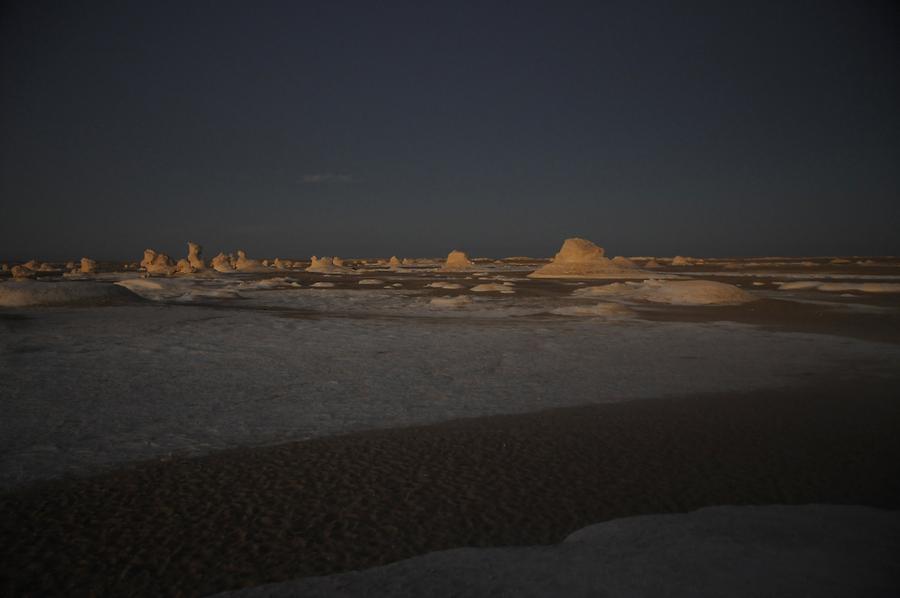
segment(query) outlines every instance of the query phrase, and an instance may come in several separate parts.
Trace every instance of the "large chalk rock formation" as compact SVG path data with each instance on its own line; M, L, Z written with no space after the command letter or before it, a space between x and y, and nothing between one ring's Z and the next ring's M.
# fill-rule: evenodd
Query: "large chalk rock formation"
M560 250L549 264L545 265L528 276L535 278L649 278L650 275L639 270L628 260L624 258L618 258L611 260L605 257L603 248L599 247L589 240L578 238L570 238L565 240Z
M442 269L446 271L461 270L471 269L475 264L470 260L465 252L457 250L453 250L448 255Z

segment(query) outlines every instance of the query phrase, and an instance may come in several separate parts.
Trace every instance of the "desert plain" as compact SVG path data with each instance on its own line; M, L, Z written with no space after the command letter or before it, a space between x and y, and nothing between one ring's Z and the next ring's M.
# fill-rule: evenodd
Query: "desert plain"
M135 262L72 261L5 264L0 275L0 591L8 595L262 596L485 595L693 595L697 592L739 595L894 595L900 588L900 401L900 258L862 256L721 258L610 256L590 240L571 238L553 258L479 258L457 250L437 258L251 258L243 251L206 258L195 242L179 260L149 249Z

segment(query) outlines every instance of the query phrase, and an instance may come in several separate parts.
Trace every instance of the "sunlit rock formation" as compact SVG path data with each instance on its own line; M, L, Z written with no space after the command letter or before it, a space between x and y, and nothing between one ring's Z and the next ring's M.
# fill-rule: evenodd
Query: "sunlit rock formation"
M183 258L179 259L176 265L176 272L180 274L193 274L196 270L190 263L188 259Z
M636 268L637 266L633 261L625 257L621 256L616 256L611 260L611 264L618 267L623 268Z
M604 249L585 239L577 238L570 238L565 240L560 250L554 257L552 261L528 276L539 278L590 277L600 275L611 275L612 277L623 270L633 270L635 265L624 266L615 264L604 255Z
M165 253L158 253L151 249L144 250L144 256L140 264L143 269L149 274L162 275L170 275L176 272L176 264Z
M343 266L343 259L325 256L321 258L312 255L311 260L311 265L305 269L306 271L320 273L341 273L349 270Z
M457 250L453 250L448 255L442 269L446 271L461 270L466 270L472 268L475 263L470 260L465 252Z
M267 268L258 260L248 258L246 254L243 250L237 250L237 259L234 264L236 270L244 272L265 271Z
M202 257L202 246L193 242L188 242L188 255L187 260L190 267L195 271L200 271L206 269L205 263Z
M213 270L222 273L229 273L234 271L234 266L232 257L221 252L213 258L211 262Z
M32 278L36 276L35 272L32 269L28 268L24 265L14 265L11 269L11 274L13 278L18 279L23 279Z
M83 274L93 274L97 272L98 266L96 261L86 257L82 257L80 263L80 272Z

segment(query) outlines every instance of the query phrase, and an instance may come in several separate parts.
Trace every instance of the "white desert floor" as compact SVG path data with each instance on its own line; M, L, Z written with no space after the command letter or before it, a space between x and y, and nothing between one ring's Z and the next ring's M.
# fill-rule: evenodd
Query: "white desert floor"
M435 267L392 271L370 268L336 276L289 271L144 279L133 273L108 273L77 280L52 277L36 282L0 281L0 489L14 490L39 480L87 475L143 460L211 453L225 448L259 446L363 430L614 401L798 386L839 371L859 382L900 372L900 334L828 334L792 331L787 327L740 324L724 310L754 310L760 299L827 308L828 313L868 319L868 329L895 326L900 308L900 267L896 262L872 272L758 262L742 271L740 261L697 269L671 268L656 282L600 280L533 281L521 264L491 265L478 272L440 273ZM585 528L557 546L458 550L430 554L381 568L246 590L245 596L517 595L758 595L761 590L774 595L889 595L897 589L898 515L862 507L716 507L689 514L628 518ZM691 318L659 317L687 308Z
M373 270L338 277L280 272L269 275L225 275L142 279L133 274L102 274L94 281L0 282L0 306L0 328L0 364L0 487L17 487L35 480L87 474L131 461L206 453L230 447L265 445L353 431L593 403L800 384L815 376L845 368L857 377L889 375L900 367L900 345L837 336L782 331L725 321L681 322L646 320L637 312L643 304L730 302L734 296L794 298L798 301L833 301L835 293L772 283L757 289L749 281L729 294L692 283L686 287L704 292L700 298L653 283L617 283L595 292L603 282L535 282L503 265L480 273L462 273L449 277L427 270L396 272ZM864 292L835 304L847 311L897 311L897 294L886 304L870 305ZM56 303L69 293L77 305L20 307L50 297ZM488 284L493 291L477 292L476 286Z

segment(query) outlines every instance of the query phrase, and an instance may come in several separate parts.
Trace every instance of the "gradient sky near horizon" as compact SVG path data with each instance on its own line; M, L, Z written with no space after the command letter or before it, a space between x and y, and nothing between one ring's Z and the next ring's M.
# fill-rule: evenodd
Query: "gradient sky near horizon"
M859 1L769 2L330 2L215 1L5 2L0 9L0 259L138 259L145 246L183 256L187 239L202 243L208 255L241 248L258 257L442 255L455 247L479 256L552 255L567 236L582 236L623 255L900 255L900 3Z

